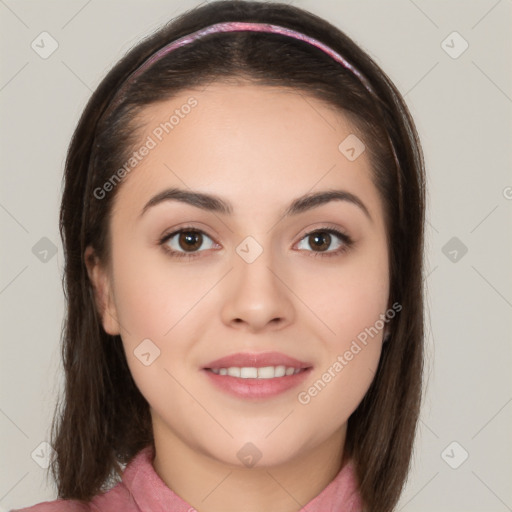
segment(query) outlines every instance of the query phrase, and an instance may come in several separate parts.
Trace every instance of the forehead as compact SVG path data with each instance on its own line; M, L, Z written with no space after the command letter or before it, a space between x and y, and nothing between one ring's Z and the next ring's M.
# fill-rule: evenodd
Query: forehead
M135 121L139 126L140 144L150 147L124 181L115 202L136 206L162 189L174 186L215 193L228 189L234 202L241 205L264 200L266 205L289 203L290 198L299 196L318 188L342 188L365 195L370 200L376 199L368 156L365 151L356 160L350 160L342 150L346 137L363 137L340 111L322 101L295 89L247 84L214 83L201 90L192 89L182 92L170 99L146 107Z

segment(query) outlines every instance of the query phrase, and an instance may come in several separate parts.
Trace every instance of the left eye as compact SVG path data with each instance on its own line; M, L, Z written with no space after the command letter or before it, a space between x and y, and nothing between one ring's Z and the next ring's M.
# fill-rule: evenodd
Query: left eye
M351 238L347 235L333 228L324 228L307 233L301 240L301 242L306 241L310 247L315 247L321 250L313 252L312 256L330 256L339 254L347 250L352 244ZM338 247L334 250L328 251L325 248L331 245L332 235L342 241L338 243Z

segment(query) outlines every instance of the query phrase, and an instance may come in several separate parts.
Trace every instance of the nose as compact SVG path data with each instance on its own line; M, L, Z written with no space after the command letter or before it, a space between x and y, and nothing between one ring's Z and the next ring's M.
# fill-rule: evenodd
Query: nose
M264 251L261 255L250 263L235 254L234 267L229 274L223 296L222 313L222 320L226 325L251 332L259 332L263 330L280 330L294 321L295 309L293 303L293 293L286 284L286 273L270 259L270 251Z

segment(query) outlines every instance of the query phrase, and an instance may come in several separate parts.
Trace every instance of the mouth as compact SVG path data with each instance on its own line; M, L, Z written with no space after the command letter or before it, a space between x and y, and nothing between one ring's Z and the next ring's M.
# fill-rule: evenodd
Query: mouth
M283 365L277 366L253 367L236 367L236 366L225 368L206 368L207 371L210 371L218 375L235 377L245 379L269 379L294 375L306 370L305 368L287 367Z
M275 352L258 354L254 353L245 353L234 354L211 362L202 369L212 383L220 390L240 398L251 398L258 399L272 397L294 388L304 381L311 371L313 367L311 363L298 360L287 355Z

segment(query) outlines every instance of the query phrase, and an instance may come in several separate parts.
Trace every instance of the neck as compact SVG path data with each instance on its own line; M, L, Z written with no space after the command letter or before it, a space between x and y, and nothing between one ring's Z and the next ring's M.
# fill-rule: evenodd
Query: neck
M242 509L246 512L255 512L263 510L279 510L283 512L295 512L300 510L317 495L336 477L342 466L343 453L346 431L346 424L322 443L279 465L249 468L226 464L189 446L168 429L162 421L153 416L153 425L155 444L155 457L153 464L155 471L169 488L193 507L204 512L238 512Z

